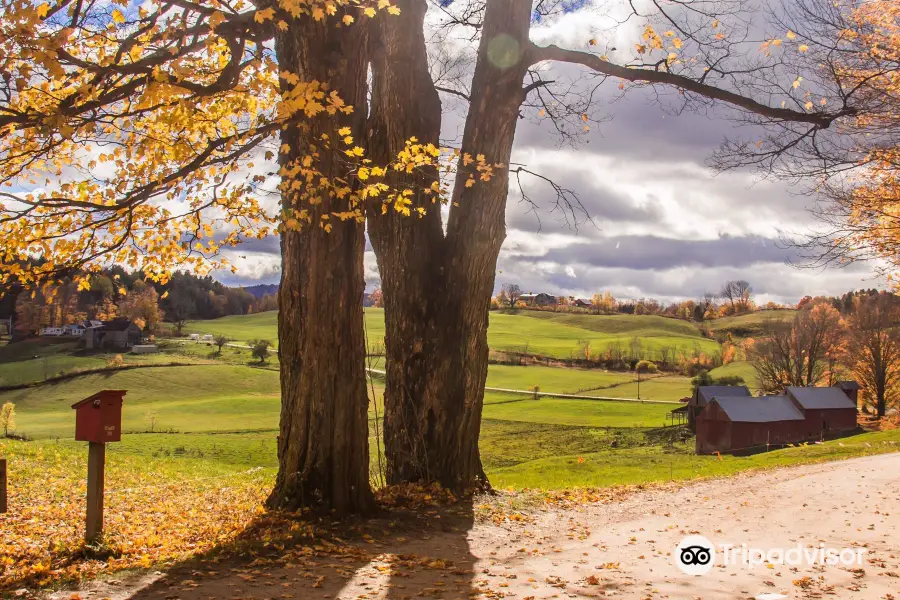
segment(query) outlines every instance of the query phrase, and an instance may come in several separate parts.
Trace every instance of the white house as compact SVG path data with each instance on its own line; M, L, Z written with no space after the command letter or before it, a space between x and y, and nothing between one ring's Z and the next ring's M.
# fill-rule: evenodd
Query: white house
M41 328L40 332L40 336L60 336L64 335L64 329L56 327L44 327L46 328Z
M79 337L84 334L85 328L82 324L72 324L66 325L63 329L63 335L70 336Z

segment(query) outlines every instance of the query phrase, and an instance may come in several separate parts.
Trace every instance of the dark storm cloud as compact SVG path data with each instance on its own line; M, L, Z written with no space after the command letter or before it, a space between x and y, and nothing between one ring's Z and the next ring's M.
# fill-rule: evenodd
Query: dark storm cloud
M603 121L594 125L588 134L580 137L582 150L641 160L687 160L704 163L726 137L743 137L750 133L727 119L734 113L726 108L704 108L699 111L679 111L680 98L676 92L663 89L656 90L631 89L622 98L615 81L611 79L592 92L594 117ZM537 148L551 150L567 143L556 133L552 123L545 119L535 121L534 115L519 122L515 141L517 149ZM579 80L592 87L595 82L584 77L589 71L568 65L555 65L545 78L566 81Z
M574 216L563 204L559 204L556 192L550 184L536 177L522 175L522 188L530 201L525 200L515 178L511 182L507 213L507 228L531 231L553 225L546 230L555 230L562 226L572 225L574 218L582 222L587 215L596 223L657 223L662 221L663 214L658 199L646 194L643 199L636 199L603 185L589 162L592 155L587 154L585 163L563 167L555 166L552 172L540 172L573 192L578 197L569 199L576 206ZM588 234L597 230L588 223L583 223L582 229Z
M680 267L726 267L742 268L758 263L782 263L795 256L792 251L780 247L776 241L759 236L742 236L736 237L725 235L709 240L684 240L645 235L613 237L598 239L589 244L578 244L565 248L550 250L541 259L567 265L586 265L595 267L622 268L637 270L665 270Z

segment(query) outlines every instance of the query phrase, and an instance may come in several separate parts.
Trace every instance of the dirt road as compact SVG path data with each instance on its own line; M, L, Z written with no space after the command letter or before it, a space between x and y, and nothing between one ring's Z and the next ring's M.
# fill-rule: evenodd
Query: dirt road
M177 568L155 581L145 580L143 589L105 586L81 597L158 599L257 598L339 599L492 598L544 599L555 598L683 599L820 598L900 600L900 454L891 454L697 483L675 490L641 491L617 503L534 513L532 521L500 524L471 517L471 511L431 518L427 534L399 535L405 524L385 522L373 528L381 531L363 546L367 554L329 557L291 553L277 560L220 564L195 564ZM714 543L763 549L798 546L865 549L862 566L723 566L720 552L710 573L696 577L682 573L674 563L675 548L687 534L701 534Z

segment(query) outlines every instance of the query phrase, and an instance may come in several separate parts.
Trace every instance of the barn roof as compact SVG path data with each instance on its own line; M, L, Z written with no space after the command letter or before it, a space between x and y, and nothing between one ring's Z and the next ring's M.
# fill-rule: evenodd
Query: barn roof
M837 387L788 387L784 389L788 395L795 399L800 406L805 409L856 409L855 405L841 389Z
M106 331L126 331L129 327L133 325L132 321L128 319L114 319L116 320L107 321L103 323L103 329Z
M768 396L755 398L751 397L717 397L711 401L717 403L732 422L747 422L762 423L784 421L804 421L804 416L794 405L787 396Z
M697 393L698 399L702 405L708 404L715 396L730 397L748 397L752 395L746 386L720 386L699 386Z
M862 388L859 383L853 380L848 380L846 381L838 381L834 386L846 391L849 390L858 390Z

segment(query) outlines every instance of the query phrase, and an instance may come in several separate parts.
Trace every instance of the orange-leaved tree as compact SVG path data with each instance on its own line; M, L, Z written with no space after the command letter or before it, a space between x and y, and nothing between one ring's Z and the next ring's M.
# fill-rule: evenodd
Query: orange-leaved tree
M848 319L848 341L845 355L847 364L862 387L863 401L874 406L877 416L885 416L889 408L895 405L900 398L900 306L895 296L887 294L857 296L854 300L853 310Z

